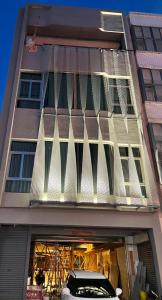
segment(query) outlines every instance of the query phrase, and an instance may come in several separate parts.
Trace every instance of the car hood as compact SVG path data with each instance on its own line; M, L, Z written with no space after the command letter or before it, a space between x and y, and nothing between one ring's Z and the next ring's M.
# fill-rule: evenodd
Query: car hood
M70 300L110 300L108 299L113 300L118 300L120 299L116 296L117 297L103 298L96 298L98 297L94 298L88 298L82 297L84 298L80 297L75 297L71 295L70 296Z

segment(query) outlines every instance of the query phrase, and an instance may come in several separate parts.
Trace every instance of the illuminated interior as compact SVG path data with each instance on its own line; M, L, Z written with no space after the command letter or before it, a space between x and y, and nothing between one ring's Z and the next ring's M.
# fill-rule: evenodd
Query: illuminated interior
M128 283L128 276L123 277L122 273L127 271L125 252L125 248L121 239L117 239L119 240L114 243L108 243L110 244L102 243L64 242L59 243L51 241L37 241L33 243L31 254L30 266L29 271L31 279L31 283L36 286L36 281L35 279L38 272L41 268L43 271L45 276L45 280L44 289L52 294L58 296L63 284L66 280L69 271L74 269L77 270L84 270L95 271L99 272L103 274L109 279L115 289L118 286L129 290Z

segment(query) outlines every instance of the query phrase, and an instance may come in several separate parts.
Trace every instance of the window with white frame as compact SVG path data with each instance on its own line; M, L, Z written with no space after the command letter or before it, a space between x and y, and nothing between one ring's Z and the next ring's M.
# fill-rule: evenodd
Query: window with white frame
M19 108L26 108L39 109L41 105L42 91L42 74L38 73L32 73L22 72L20 75L19 88L17 104L18 109Z
M131 187L130 178L130 174L131 170L129 168L129 156L130 158L129 148L124 146L125 147L119 147L119 149L121 160L125 184L126 194L129 198L130 194L130 185ZM141 187L141 191L143 196L146 197L146 191L143 177L142 170L141 160L140 149L137 147L132 147L132 150L136 168L140 186Z
M11 149L10 164L8 174L8 178L7 178L5 191L8 192L26 193L30 192L32 174L33 170L34 160L36 148L36 144L35 142L13 141L11 145Z
M121 105L125 105L123 104L125 103L121 104L125 99L126 110L127 114L134 114L134 109L131 100L130 92L129 81L126 79L111 79L110 77L109 82L109 87L110 93L112 97L113 103L112 101L113 113L116 114L120 114L122 113L122 109Z

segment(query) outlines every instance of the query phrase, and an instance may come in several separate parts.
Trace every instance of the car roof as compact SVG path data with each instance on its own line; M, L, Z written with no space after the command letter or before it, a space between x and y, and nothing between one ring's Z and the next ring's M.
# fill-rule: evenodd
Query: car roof
M102 274L98 272L86 271L79 271L73 270L72 272L71 270L69 274L75 278L94 279L105 279L106 277Z

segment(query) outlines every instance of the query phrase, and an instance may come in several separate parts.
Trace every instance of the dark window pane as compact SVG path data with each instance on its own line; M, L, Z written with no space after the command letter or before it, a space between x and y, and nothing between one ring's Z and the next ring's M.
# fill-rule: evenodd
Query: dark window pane
M118 105L114 105L113 112L115 114L121 114L122 113L120 105L116 106Z
M112 78L110 78L109 81L109 85L115 85L116 87L116 80Z
M129 181L129 167L128 160L123 159L121 160L123 172L124 177L124 181L127 182Z
M147 84L153 83L152 82L151 70L149 69L142 69L142 72L144 83Z
M83 144L81 143L75 143L75 148L76 158L77 174L77 192L80 193L81 191L81 181L82 171L82 167L83 151Z
M134 30L136 38L142 38L143 34L142 36L142 28L138 26L134 26Z
M158 101L162 101L162 85L160 86L161 85L156 85L155 87L156 97Z
M49 141L46 141L45 144L45 175L44 188L44 192L47 192L48 190L48 185L49 173L51 160L52 146L53 143Z
M87 94L86 109L88 110L92 110L94 109L93 96L92 86L91 77L92 76L88 75L88 79L87 90Z
M17 108L21 108L36 109L40 109L40 101L23 100L18 100L17 103Z
M128 147L119 147L120 156L127 157L128 157Z
M100 110L105 111L107 111L108 110L106 97L105 93L104 80L103 76L101 76L101 84L100 82L101 93L100 98L101 96L100 101Z
M44 105L46 107L54 107L54 73L50 72L49 74L47 86L46 91Z
M90 149L91 161L92 165L93 181L94 189L94 193L97 193L97 170L98 154L98 145L96 144L89 144Z
M29 91L30 83L25 81L21 81L20 84L20 88L19 97L26 98L30 97L29 96Z
M15 180L7 180L6 183L5 191L8 192L23 193L28 193L30 192L31 182L31 181Z
M114 180L114 156L113 147L109 145L105 144L104 147L106 159L108 174L109 180L110 194L113 194L113 189L114 183L113 178Z
M156 40L155 42L157 51L160 52L162 52L162 40Z
M31 152L35 152L36 150L36 142L27 142L13 141L11 145L11 151L16 151Z
M139 148L137 148L133 147L132 150L134 158L135 157L140 157L140 152Z
M154 88L152 87L145 87L146 96L146 100L151 101L155 101L155 95Z
M9 173L9 177L19 177L20 175L21 158L22 157L21 154L12 154L11 157L10 166Z
M127 102L127 104L131 104L131 101L130 92L129 88L123 88L123 95L125 95Z
M31 98L38 99L40 99L40 90L41 84L38 82L32 82L31 94Z
M154 48L153 40L151 39L145 39L146 49L148 51L155 51L155 46Z
M81 103L81 95L80 82L79 77L83 76L81 75L76 74L78 75L74 76L73 82L74 88L73 86L74 92L73 94L72 109L80 109L82 108Z
M135 160L135 163L136 167L139 180L140 183L143 183L142 172L141 167L140 160Z
M41 80L42 79L42 75L39 73L28 73L22 72L21 75L21 79L36 80Z
M151 31L149 27L142 27L143 33L145 40L147 38L151 38Z
M147 197L146 190L145 186L141 186L142 197L143 196L145 199Z
M62 74L61 83L59 97L58 108L68 108L68 104L67 91L67 77L65 73Z
M142 50L140 51L144 50L142 51L146 50L145 43L143 39L136 39L136 45L135 45L137 50Z
M162 83L161 73L160 70L152 70L151 73L152 71L153 82L156 83Z
M127 113L133 115L134 114L134 110L133 106L128 106L127 109Z
M61 162L61 192L64 193L64 185L65 181L66 167L67 157L68 143L66 142L60 142L60 146Z
M33 167L34 161L34 155L24 155L23 168L22 173L22 177L25 178L32 178Z
M154 39L161 39L161 36L159 28L152 28L152 31Z

